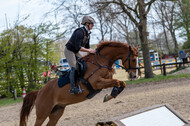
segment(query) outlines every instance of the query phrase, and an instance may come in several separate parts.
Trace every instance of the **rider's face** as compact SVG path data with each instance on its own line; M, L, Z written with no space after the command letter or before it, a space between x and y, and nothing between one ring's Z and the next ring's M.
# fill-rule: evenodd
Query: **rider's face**
M95 24L89 24L89 30L93 30L92 29L94 25Z

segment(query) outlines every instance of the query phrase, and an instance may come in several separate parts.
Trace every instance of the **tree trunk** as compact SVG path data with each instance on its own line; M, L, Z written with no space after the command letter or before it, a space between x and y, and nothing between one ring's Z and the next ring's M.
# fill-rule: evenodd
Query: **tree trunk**
M139 27L138 30L139 28L139 34L141 42L143 55L144 65L145 69L144 67L145 73L145 78L153 78L154 76L152 70L151 61L150 60L150 56L148 44L147 40L146 31L143 31L143 28Z
M164 23L162 26L163 26L163 27L165 38L166 45L169 53L170 55L171 52L168 41L167 35Z
M34 51L34 68L35 66L34 75L34 81L36 84L37 80L37 68L38 70L37 65L38 65L37 62L37 37L35 35L34 42L34 48L35 46Z
M145 11L144 0L139 0L139 4L140 4L139 8L140 16L140 22L138 26L140 39L141 41L141 43L143 55L145 74L145 78L153 78L154 76L152 70L152 68L150 58L149 48L147 38L147 31L146 26L147 28L147 20L146 16L147 16Z
M178 44L176 39L175 32L176 31L172 30L170 32L174 43L175 51L178 51Z

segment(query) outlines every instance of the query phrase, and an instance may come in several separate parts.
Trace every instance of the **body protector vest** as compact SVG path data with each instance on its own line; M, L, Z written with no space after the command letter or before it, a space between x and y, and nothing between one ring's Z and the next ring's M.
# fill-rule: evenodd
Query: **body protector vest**
M68 49L76 53L80 50L81 47L90 48L89 43L90 35L84 27L80 27L82 28L77 28L73 33L70 39L66 45L67 49Z

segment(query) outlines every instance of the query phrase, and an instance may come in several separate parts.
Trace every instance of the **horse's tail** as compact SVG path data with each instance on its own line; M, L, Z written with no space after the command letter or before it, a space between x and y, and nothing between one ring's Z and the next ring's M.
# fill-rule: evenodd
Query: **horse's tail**
M38 93L38 91L32 91L28 93L24 99L20 114L20 126L26 126L28 118L29 115L34 106L35 101Z

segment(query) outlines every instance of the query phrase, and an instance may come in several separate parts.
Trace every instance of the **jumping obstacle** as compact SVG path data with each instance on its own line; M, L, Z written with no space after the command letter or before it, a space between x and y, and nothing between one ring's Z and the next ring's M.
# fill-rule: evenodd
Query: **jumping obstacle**
M163 104L161 105L157 105L141 109L137 111L125 114L121 116L116 117L100 122L97 123L96 126L190 126L190 122L184 118L169 105L167 104Z

